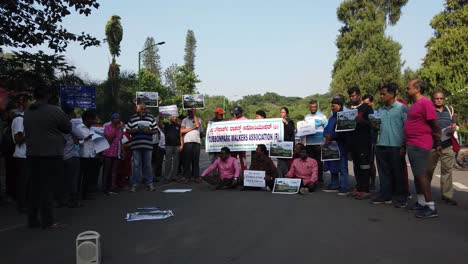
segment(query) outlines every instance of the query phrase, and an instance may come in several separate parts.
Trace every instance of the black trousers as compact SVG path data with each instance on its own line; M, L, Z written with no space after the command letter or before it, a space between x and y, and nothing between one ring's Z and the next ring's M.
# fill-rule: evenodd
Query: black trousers
M153 181L157 180L155 179L157 178L161 178L162 176L162 172L163 164L165 153L165 149L161 148L157 145L154 145L153 149L152 162L154 176Z
M306 147L306 151L309 156L317 161L318 167L318 180L319 182L323 182L323 161L321 161L321 146L319 145L307 145Z
M191 178L196 178L200 176L200 168L199 164L200 156L200 144L198 143L191 142L187 143L184 143L183 151L184 155L184 177L188 179Z
M96 158L80 158L80 166L81 176L82 182L80 187L81 193L83 199L87 199L90 193L97 191L97 187L99 171L100 161Z
M62 162L63 156L55 156L53 157L28 157L27 160L30 170L30 180L29 191L28 225L31 227L36 227L40 225L41 227L46 228L54 223L53 205L54 183L59 175L56 173L61 171Z
M353 144L347 149L351 154L353 162L353 167L355 175L357 185L356 186L357 191L362 192L369 192L370 179L371 167L371 143L365 144L359 143Z
M15 158L15 160L18 170L16 181L17 206L20 211L26 208L27 204L28 197L29 181L29 175L28 171L29 171L27 164L27 159L25 158Z

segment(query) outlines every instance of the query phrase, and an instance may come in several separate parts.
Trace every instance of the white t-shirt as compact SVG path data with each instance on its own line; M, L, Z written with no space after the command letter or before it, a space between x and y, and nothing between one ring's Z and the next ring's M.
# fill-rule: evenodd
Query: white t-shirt
M199 119L200 126L198 129L190 131L184 135L184 143L201 143L200 133L204 132L201 118L196 117ZM190 128L194 127L194 120L189 118L189 117L184 118L181 125L183 127Z
M13 140L16 143L15 139L15 135L20 132L24 135L25 135L24 131L24 127L23 123L24 119L22 115L15 118L14 119L11 126L12 130L12 134ZM15 151L13 155L13 157L20 158L26 158L26 143L24 142L21 144L16 144L15 146Z

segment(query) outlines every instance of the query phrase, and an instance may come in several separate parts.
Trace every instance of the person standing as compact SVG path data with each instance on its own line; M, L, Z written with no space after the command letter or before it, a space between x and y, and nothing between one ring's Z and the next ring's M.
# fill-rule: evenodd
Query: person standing
M406 122L408 110L406 106L396 101L396 96L398 89L398 85L394 83L390 83L381 87L379 91L382 105L379 111L381 119L380 125L376 128L378 132L378 140L375 148L379 175L380 186L379 195L371 201L374 204L393 203L396 208L405 208L407 204L406 182L404 174L404 169L401 162L401 155L404 138L403 129L404 123Z
M49 103L55 93L51 86L40 84L35 87L34 93L35 103L30 106L24 115L24 127L26 138L26 148L27 161L31 172L30 177L28 219L28 227L33 228L42 227L43 229L61 227L64 226L56 222L53 212L53 187L57 176L58 172L62 171L64 150L64 142L63 133L67 134L71 132L71 124L66 114L58 107Z
M80 135L76 131L72 130L72 132L67 134L63 134L65 141L64 153L63 157L64 185L64 196L62 201L68 200L66 205L70 208L77 208L81 206L80 202L80 187L81 181L80 164L79 143L78 143ZM71 124L71 119L76 117L74 110L74 108L68 107L62 107L63 110L68 117Z
M180 125L177 121L177 116L169 116L169 123L162 123L160 120L159 125L162 131L165 136L165 174L166 180L171 181L177 180L178 169L179 165L179 155L182 150L180 139ZM158 119L161 120L161 117Z
M456 130L456 120L453 107L445 105L445 93L442 91L435 91L432 96L432 101L435 107L438 122L440 126L442 133L441 137L443 138L441 144L442 150L442 154L439 156L437 152L437 145L434 144L430 154L430 161L428 169L428 175L432 181L432 178L439 159L441 164L440 181L442 196L442 200L451 205L457 205L457 202L453 198L454 191L452 181L452 171L455 153L454 154L451 137Z
M232 153L231 151L231 156L235 158L239 158L241 170L241 175L243 172L243 170L247 169L246 162L246 151L233 151ZM233 121L248 120L243 114L243 108L239 105L235 107L232 113L235 115L234 117L229 120Z
M377 141L377 137L378 131L376 131L373 127L371 130L372 139L371 156L371 161L370 182L370 189L371 191L375 191L375 183L377 172L375 162L375 148ZM367 104L375 110L374 111L374 113L378 113L378 109L374 109L373 102L374 102L374 98L373 96L369 94L365 94L362 98L363 103Z
M409 98L414 102L409 109L407 119L404 125L404 133L406 141L406 147L412 170L415 180L415 184L417 195L417 201L411 209L416 210L415 217L424 219L439 216L432 197L430 176L428 174L427 169L429 166L429 159L431 152L434 146L436 152L440 157L443 153L441 143L441 132L437 117L435 108L432 102L423 95L426 89L426 87L422 81L418 79L413 79L407 85L406 92Z
M224 112L222 108L219 107L215 109L214 114L215 114L214 118L209 121L209 123L214 122L219 122L224 121L224 116L223 116L225 112ZM216 160L219 155L219 152L210 152L209 155L210 163L213 164L215 160Z
M123 125L120 118L120 114L114 112L111 116L111 123L104 127L104 135L109 143L109 148L103 151L104 160L103 161L103 188L106 195L114 194L118 194L117 181L117 168L118 164L121 145L121 141L123 137Z
M323 138L323 133L324 129L327 125L328 121L327 117L320 111L318 109L318 102L315 100L311 100L309 103L309 107L310 113L304 117L306 122L314 124L316 133L311 135L306 135L306 149L309 156L315 160L318 164L318 182L323 184L323 163L321 160L321 146Z
M294 142L295 140L295 127L294 122L293 120L289 118L289 109L286 107L282 107L280 110L280 117L282 121L284 128L284 136L283 141L286 142ZM280 158L278 158L277 168L278 172L278 176L279 178L283 178L285 176L289 169L288 163L288 159Z
M153 135L157 133L156 126L157 126L155 118L151 114L147 113L147 109L146 105L142 103L137 106L137 113L131 116L126 126L126 130L131 136L131 146L132 156L133 174L130 180L131 184L131 192L136 192L141 179L142 173L146 180L147 189L151 191L155 190L153 183L152 165Z
M15 149L13 155L14 160L16 165L18 169L18 173L16 178L17 210L21 213L26 211L26 204L28 184L28 166L26 166L26 155L27 149L25 141L24 124L24 108L20 107L22 108L18 108L16 115L12 121L11 127L12 137L15 144Z
M80 169L82 182L81 185L81 191L82 199L85 200L94 199L90 195L97 191L97 187L99 172L99 161L96 157L96 153L94 141L93 142L92 138L95 132L91 128L96 122L97 116L95 112L91 110L88 110L83 113L82 118L83 123L79 124L77 128L82 137L79 141L80 149Z
M347 140L348 142L346 147L347 151L351 153L356 181L356 189L350 194L354 197L359 200L370 198L369 187L370 183L371 159L371 149L372 145L371 128L371 124L368 115L374 113L372 107L362 102L360 90L358 87L351 87L348 91L351 103L351 109L357 109L358 113L356 121L356 127L354 131L349 132Z
M201 141L202 135L204 131L201 123L201 119L196 114L196 109L188 110L188 116L182 121L180 133L183 138L184 172L184 182L189 183L193 179L197 183L201 183L200 174L200 168L199 164L200 160L200 153Z

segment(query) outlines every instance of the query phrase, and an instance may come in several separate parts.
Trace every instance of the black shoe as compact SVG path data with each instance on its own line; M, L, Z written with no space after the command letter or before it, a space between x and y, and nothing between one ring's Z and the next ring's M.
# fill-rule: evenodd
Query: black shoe
M413 205L413 206L408 209L411 211L419 211L423 210L424 206L423 206L417 202Z
M450 205L454 205L454 206L458 205L457 201L451 198L450 198L443 196L442 199L444 201L448 204Z
M392 200L391 199L387 199L381 196L379 196L377 197L373 199L372 199L371 203L374 204L391 204L392 202Z
M428 205L424 206L422 210L420 210L415 213L415 217L425 219L429 218L433 218L438 217L438 214L436 209L432 210Z
M398 200L394 200L396 201L393 201L394 207L399 208L406 208L407 206L407 200L402 201Z

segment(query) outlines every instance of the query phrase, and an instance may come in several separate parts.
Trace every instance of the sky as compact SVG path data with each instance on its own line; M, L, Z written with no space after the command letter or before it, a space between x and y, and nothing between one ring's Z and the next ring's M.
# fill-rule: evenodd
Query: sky
M336 10L342 0L217 0L176 0L172 1L148 0L131 1L127 0L101 1L99 9L93 11L90 16L71 15L64 20L64 26L72 32L87 32L100 39L105 39L105 25L112 15L120 15L124 32L121 48L121 56L116 59L121 66L121 71L138 71L138 52L142 50L146 37L154 37L156 42L165 41L165 45L159 46L159 53L163 69L174 63L182 66L183 62L186 33L188 29L193 30L197 41L195 72L202 81L197 86L198 92L210 95L223 95L232 100L237 100L246 95L274 92L281 95L305 97L312 94L328 92L331 81L331 71L337 52L335 41L341 24L336 17ZM406 67L417 69L426 53L425 44L433 34L430 22L433 16L443 10L444 0L411 0L403 7L401 19L396 25L387 29L387 34L402 45L401 55ZM96 80L106 80L110 57L107 44L103 43L100 47L92 47L84 50L77 44L70 45L64 54L69 62L76 67L79 74L87 79Z

